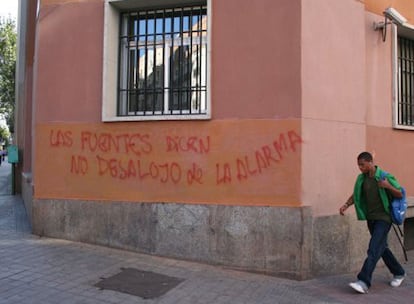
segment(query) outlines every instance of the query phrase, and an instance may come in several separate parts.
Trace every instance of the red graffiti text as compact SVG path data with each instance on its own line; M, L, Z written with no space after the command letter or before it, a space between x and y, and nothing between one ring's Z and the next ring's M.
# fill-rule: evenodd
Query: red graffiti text
M255 151L253 155L246 155L235 159L235 162L227 162L223 164L217 163L216 166L216 181L217 185L231 183L233 176L239 181L245 180L251 177L262 173L266 169L281 162L286 154L289 153L296 152L298 146L303 142L300 136L294 131L287 131L289 132L280 134L278 138L273 141L272 144L265 145Z
M122 134L116 135L109 133L97 133L86 131L81 131L81 147L82 151L101 152L132 153L138 156L142 154L148 154L152 152L152 145L150 141L150 136L147 134L134 133L132 134Z
M166 136L166 143L167 146L166 151L169 152L191 152L201 154L205 154L209 152L210 148L210 137L208 136L204 139L199 138L195 136L188 137L172 136Z
M49 140L50 146L55 147L71 147L73 144L73 140L72 133L71 131L53 130L53 128L50 132L49 136Z

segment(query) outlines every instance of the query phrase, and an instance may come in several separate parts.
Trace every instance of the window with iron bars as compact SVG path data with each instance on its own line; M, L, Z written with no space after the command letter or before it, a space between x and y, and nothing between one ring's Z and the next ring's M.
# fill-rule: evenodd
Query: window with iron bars
M414 40L404 37L398 36L398 69L397 92L396 118L398 126L414 126Z
M118 116L147 116L156 118L170 116L181 118L195 116L199 117L208 114L207 89L207 5L198 5L194 6L186 6L163 9L139 10L121 14L120 56L119 73L118 106Z

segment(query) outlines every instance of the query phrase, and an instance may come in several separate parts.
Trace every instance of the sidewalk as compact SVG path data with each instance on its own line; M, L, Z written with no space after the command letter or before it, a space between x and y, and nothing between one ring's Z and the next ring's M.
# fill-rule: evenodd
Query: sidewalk
M346 284L355 279L353 274L333 276L300 282L273 277L236 271L219 267L146 255L127 251L55 239L37 237L30 234L21 197L2 194L0 200L0 304L52 303L67 304L118 303L127 304L132 303L195 304L214 303L251 304L330 303L410 303L414 297L414 281L410 275L414 273L414 252L409 252L409 261L405 266L408 276L400 288L393 288L388 285L389 275L384 268L377 269L374 275L374 283L368 295L355 294ZM103 278L108 278L121 272L121 268L130 268L181 279L180 283L165 294L151 299L147 299L121 292L106 289L102 290L95 286ZM6 163L2 163L0 170L0 193L5 193L3 182L9 180L3 177L9 173Z
M4 161L1 162L0 169L0 196L6 195L10 195L12 190L11 183L11 164L9 164L6 157Z

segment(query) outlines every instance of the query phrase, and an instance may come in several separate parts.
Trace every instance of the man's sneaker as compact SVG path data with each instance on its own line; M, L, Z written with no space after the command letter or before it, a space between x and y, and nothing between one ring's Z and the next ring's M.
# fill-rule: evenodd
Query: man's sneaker
M394 276L390 283L391 286L394 287L399 287L401 285L405 278L405 275L400 275L402 276Z
M358 280L358 281L350 283L349 286L359 293L364 294L368 293L368 287L364 281Z

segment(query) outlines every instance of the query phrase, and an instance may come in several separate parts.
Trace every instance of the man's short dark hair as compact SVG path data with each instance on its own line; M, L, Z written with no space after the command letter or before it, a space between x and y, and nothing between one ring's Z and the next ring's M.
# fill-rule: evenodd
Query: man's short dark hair
M360 160L364 160L369 162L374 160L373 159L372 155L368 152L363 152L359 154L357 159Z

